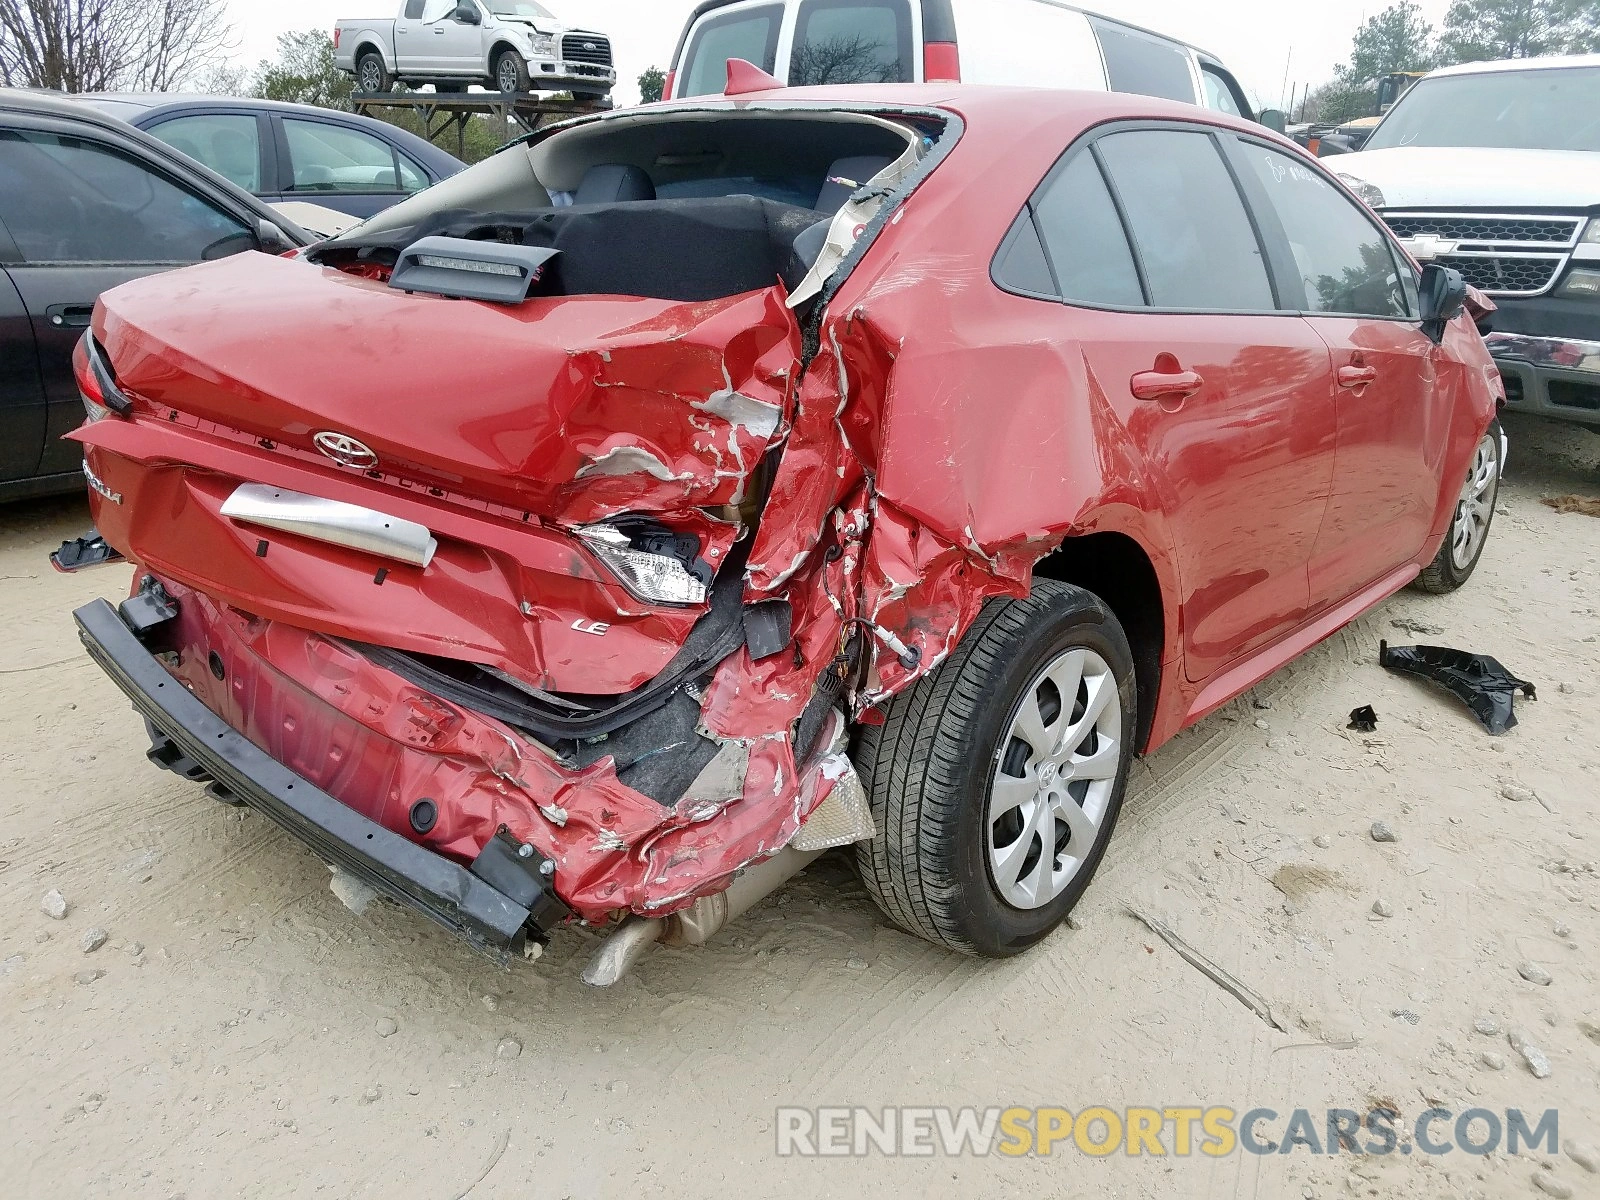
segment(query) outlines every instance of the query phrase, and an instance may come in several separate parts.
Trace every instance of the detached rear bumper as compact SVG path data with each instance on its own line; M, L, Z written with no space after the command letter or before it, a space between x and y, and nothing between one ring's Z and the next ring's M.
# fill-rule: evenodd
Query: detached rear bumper
M529 936L541 941L570 911L539 878L540 854L523 860L504 837L491 840L471 870L416 844L359 814L269 756L208 709L157 661L109 603L100 599L75 611L74 617L87 652L132 701L134 707L163 738L152 752L152 760L197 781L208 774L231 800L240 801L278 823L332 866L344 870L383 894L461 935L483 950L504 953L521 952Z

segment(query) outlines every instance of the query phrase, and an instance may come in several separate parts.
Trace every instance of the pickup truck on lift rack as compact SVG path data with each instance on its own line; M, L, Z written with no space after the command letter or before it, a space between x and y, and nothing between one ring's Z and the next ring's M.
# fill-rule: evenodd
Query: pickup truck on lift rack
M397 83L416 85L433 83L440 92L463 91L477 83L505 93L569 90L579 99L595 100L608 96L616 80L610 39L599 33L567 27L539 3L521 0L405 0L396 18L385 20L340 20L333 31L337 68L355 74L360 92L385 94Z

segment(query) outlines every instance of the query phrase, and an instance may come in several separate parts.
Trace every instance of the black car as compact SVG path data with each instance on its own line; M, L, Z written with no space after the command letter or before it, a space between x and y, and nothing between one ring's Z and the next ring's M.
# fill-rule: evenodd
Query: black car
M83 411L69 361L75 344L88 326L99 294L136 277L251 250L280 253L312 243L313 237L252 196L159 141L95 109L62 97L0 89L0 500L70 491L84 487L79 446L61 437L82 423Z
M464 163L418 136L376 119L309 106L260 100L133 93L88 94L80 99L157 137L268 203L304 201L360 218L367 218L465 168Z

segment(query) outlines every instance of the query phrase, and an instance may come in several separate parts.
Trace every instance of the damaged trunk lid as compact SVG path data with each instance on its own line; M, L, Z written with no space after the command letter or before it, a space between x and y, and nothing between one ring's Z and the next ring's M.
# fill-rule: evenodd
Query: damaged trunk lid
M666 513L740 505L748 482L778 430L799 351L799 331L779 289L699 303L620 297L545 297L509 307L398 292L375 280L295 261L248 254L118 289L105 297L96 331L123 389L176 420L207 422L281 447L322 454L346 469L498 504L566 525L585 525L621 513Z

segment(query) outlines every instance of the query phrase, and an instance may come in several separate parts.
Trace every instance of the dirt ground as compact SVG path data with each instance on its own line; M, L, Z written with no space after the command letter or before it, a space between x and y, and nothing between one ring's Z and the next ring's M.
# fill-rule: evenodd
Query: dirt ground
M700 952L659 951L615 992L590 992L577 979L593 935L565 933L545 960L503 972L419 918L385 905L357 919L328 892L328 870L286 835L147 765L141 722L78 647L68 612L91 597L124 593L127 568L57 576L44 554L88 524L79 500L10 505L0 513L0 674L8 712L0 742L0 1120L0 1187L16 1197L548 1197L780 1195L1170 1197L1600 1197L1600 1179L1570 1158L1488 1156L1089 1158L1069 1148L1048 1159L778 1159L774 1147L778 1105L1207 1106L1364 1110L1391 1102L1409 1123L1425 1108L1559 1109L1562 1139L1600 1143L1600 570L1600 519L1546 508L1542 496L1600 493L1600 436L1518 419L1500 517L1478 578L1455 597L1400 596L1138 766L1123 823L1076 927L1020 960L994 966L953 957L889 928L842 859L826 859ZM1377 668L1379 639L1432 641L1492 654L1540 687L1510 736L1491 740L1449 699ZM1270 1003L1275 1030L1126 914L1131 905L1159 917ZM1525 1031L1550 1059L1550 1077L1537 1079L1504 1036L1474 1032L1480 1018ZM1376 735L1347 731L1349 711L1369 703L1379 712ZM71 906L59 922L40 911L52 888ZM1444 629L1431 639L1393 628L1402 618ZM1547 987L1518 974L1529 961L1549 971ZM1369 831L1381 819L1399 840L1379 845ZM86 954L91 927L110 939Z

